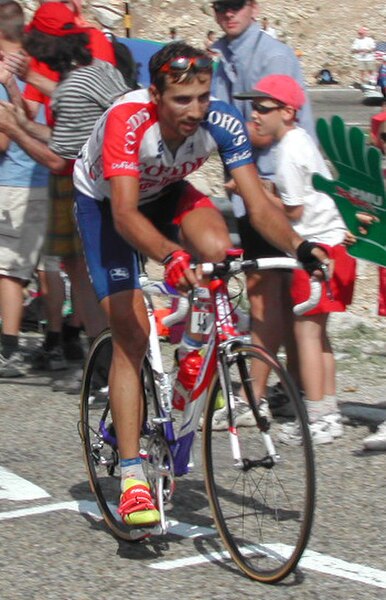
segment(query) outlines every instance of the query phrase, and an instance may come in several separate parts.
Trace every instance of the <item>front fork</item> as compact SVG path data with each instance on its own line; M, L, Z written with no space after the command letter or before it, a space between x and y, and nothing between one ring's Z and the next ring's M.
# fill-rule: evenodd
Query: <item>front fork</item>
M256 404L252 387L252 382L242 361L238 359L243 357L237 350L241 347L245 345L245 340L241 337L222 342L218 347L218 369L221 388L228 407L229 417L229 431L230 443L235 467L240 469L247 470L250 468L251 462L248 458L242 455L236 426L234 417L235 413L235 404L236 402L230 372L228 366L230 362L239 361L239 366L240 376L247 397L248 403L256 418L256 422L257 426L260 430L267 453L267 461L265 458L261 461L251 461L257 466L271 467L279 460L279 456L276 450L271 436L269 433L269 424L266 417L260 415Z

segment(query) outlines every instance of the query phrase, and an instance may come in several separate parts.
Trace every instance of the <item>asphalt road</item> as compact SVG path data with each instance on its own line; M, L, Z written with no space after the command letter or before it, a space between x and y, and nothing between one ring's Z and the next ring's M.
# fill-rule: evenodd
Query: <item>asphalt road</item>
M369 106L362 103L363 95L358 89L352 89L342 88L338 86L316 86L308 89L308 91L311 101L315 118L324 118L328 119L334 115L338 115L342 117L348 125L368 128L370 123L371 116L379 112L380 108L376 106Z
M223 550L214 530L201 477L199 452L197 448L197 469L185 479L178 481L174 508L169 517L175 520L170 535L135 545L120 542L113 538L100 520L86 477L77 430L78 397L51 391L49 375L43 373L15 381L0 380L1 437L0 442L0 600L88 600L98 598L121 599L131 597L147 600L179 597L185 599L228 599L249 598L333 600L378 600L386 595L385 492L385 453L365 453L361 451L361 441L368 428L345 426L345 437L331 445L317 448L318 503L314 527L308 550L297 572L279 585L268 588L244 578L231 562L211 560L211 553ZM375 364L369 358L354 360L355 372L343 370L339 376L339 387L350 401L350 389L365 400L368 393L374 398L384 397L386 390L382 358ZM367 124L372 109L361 106L357 91L318 90L312 93L316 116L343 115L349 123ZM26 341L29 345L38 343L36 336L27 336ZM374 339L379 333L375 328L368 336Z

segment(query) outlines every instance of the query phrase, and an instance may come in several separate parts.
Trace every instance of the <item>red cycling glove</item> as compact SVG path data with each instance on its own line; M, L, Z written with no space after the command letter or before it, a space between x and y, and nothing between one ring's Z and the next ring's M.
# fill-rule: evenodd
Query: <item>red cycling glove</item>
M164 259L162 263L165 267L164 278L167 284L175 288L177 287L180 281L184 276L184 270L189 269L192 261L191 255L183 250L176 250L170 254Z

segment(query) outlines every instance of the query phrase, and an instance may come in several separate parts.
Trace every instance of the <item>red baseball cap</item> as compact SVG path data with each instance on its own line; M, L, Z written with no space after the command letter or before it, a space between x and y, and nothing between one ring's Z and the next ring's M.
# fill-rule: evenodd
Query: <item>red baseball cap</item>
M245 92L233 95L234 99L247 100L258 98L270 99L291 107L297 110L303 106L306 100L305 94L302 88L295 79L287 75L277 74L266 76L259 81L250 92Z
M64 3L58 2L47 2L40 6L35 13L31 22L26 26L25 30L28 32L34 29L38 31L49 35L62 37L62 36L85 33L85 28L77 26L75 22L75 15Z

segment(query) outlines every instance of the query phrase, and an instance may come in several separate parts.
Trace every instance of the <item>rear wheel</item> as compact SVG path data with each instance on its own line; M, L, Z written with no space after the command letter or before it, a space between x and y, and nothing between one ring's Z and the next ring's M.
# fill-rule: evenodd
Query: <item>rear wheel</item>
M83 445L85 459L91 488L95 495L99 508L106 523L116 536L125 540L132 541L136 539L136 535L131 527L125 525L117 511L120 494L120 470L117 443L110 407L109 397L108 376L110 370L112 354L112 343L110 331L104 331L95 341L90 351L85 368L81 396L80 429ZM142 431L141 448L147 446L147 441L153 434L152 418L158 415L153 374L149 364L146 358L142 371L142 378L143 396L146 400L144 422Z
M236 465L229 436L235 440L235 432L213 430L216 402L220 389L220 380L215 381L205 414L203 448L207 491L217 528L231 556L243 572L253 579L267 583L274 583L281 580L294 569L306 546L311 530L315 497L315 477L312 447L304 407L286 372L277 360L264 350L251 344L235 348L226 359L226 370L235 396L240 397L255 405L252 388L253 380L251 365L253 361L262 361L270 366L289 398L295 414L302 441L302 445L288 446L280 443L281 424L269 417L265 419L255 407L252 411L253 426L238 428L236 419L237 438L241 453L241 459ZM225 408L226 413L229 420L229 409Z

